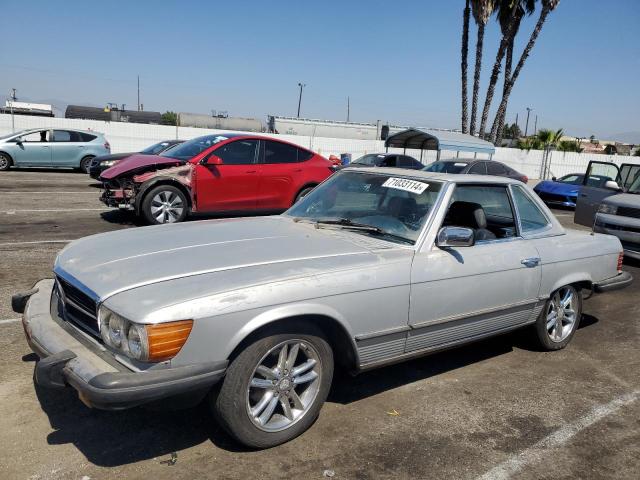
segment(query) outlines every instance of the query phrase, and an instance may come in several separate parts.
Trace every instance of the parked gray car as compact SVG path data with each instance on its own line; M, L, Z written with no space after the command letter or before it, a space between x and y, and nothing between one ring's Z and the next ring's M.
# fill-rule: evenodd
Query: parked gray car
M621 269L621 246L617 237L564 229L537 196L519 181L498 177L441 174L393 168L350 168L334 174L281 216L204 221L121 230L74 241L60 252L54 264L54 278L39 281L32 290L12 297L13 310L21 313L28 343L40 359L34 372L38 384L47 387L73 387L87 406L119 410L161 399L190 396L194 402L207 398L219 422L240 442L251 447L270 447L292 439L310 427L329 393L335 362L355 373L527 326L545 351L565 348L577 329L583 308L582 291L604 292L629 286L633 278Z
M31 129L0 137L0 170L7 170L11 167L74 168L87 172L93 157L110 154L110 146L103 134L96 132L65 129Z
M626 256L640 260L640 164L623 164L619 167L613 163L592 161L588 166L578 198L575 213L575 222L581 224L592 227L595 232L614 235L620 239Z

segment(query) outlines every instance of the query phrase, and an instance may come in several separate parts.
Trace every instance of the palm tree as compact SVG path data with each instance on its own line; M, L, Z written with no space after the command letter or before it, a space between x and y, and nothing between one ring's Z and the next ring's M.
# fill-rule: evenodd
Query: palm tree
M506 54L511 53L507 57L505 73L505 85L511 73L511 61L513 50L513 43L523 17L525 13L531 14L535 8L535 0L500 0L496 6L497 13L502 32L502 37L490 79L480 123L479 134L481 138L484 136L486 125L491 104L500 72L502 61Z
M503 94L506 90L508 82L511 76L515 38L518 33L522 19L525 15L531 15L535 10L535 6L536 0L503 0L498 6L498 19L500 24L503 37L508 39L506 49ZM496 140L496 144L500 145L502 140L501 132L505 121L506 113L506 109L499 118L498 129L498 136Z
M541 170L541 179L545 180L550 169L550 150L559 143L563 135L563 130L559 129L555 131L548 129L541 129L536 133L536 137L543 146L544 151Z
M463 15L463 29L462 38L461 61L461 74L462 96L462 112L461 127L462 133L468 133L468 105L467 82L467 66L469 35L470 9L470 0L466 0Z
M499 106L492 126L490 138L492 142L496 143L498 131L497 130L500 116L505 114L508 101L514 85L523 67L526 60L530 54L543 26L550 12L554 10L558 5L561 0L542 0L542 9L538 20L535 27L514 71L504 90L501 102Z
M472 0L472 13L477 26L476 55L475 61L474 82L472 97L472 107L470 127L470 133L474 136L476 129L476 124L478 97L482 59L483 41L485 27L492 13L494 6L494 0Z

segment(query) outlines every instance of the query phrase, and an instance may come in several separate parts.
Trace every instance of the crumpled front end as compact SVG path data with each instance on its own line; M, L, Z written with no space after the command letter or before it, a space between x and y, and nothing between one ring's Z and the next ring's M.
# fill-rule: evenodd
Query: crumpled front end
M104 189L100 199L107 206L124 210L136 210L139 194L146 190L145 186L150 185L153 180L165 179L177 182L186 187L190 193L192 206L193 204L192 183L194 171L194 166L190 163L180 165L146 171L144 171L130 177L126 176L118 177L104 182Z

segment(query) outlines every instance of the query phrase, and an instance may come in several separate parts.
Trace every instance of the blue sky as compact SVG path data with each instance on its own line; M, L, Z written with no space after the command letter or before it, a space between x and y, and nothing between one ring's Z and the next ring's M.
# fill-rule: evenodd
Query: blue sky
M102 105L110 101L136 106L136 75L141 75L141 101L147 110L168 110L207 113L212 109L228 111L232 115L264 118L267 114L296 115L298 81L306 83L300 116L345 120L347 95L351 97L351 120L374 122L378 119L399 124L436 127L458 127L460 114L460 38L464 0L398 1L326 1L322 2L280 1L152 1L66 2L2 0L3 39L0 45L0 95L17 87L18 97L67 103ZM528 105L539 115L538 127L561 128L573 135L606 137L617 132L640 132L640 0L562 0L557 10L551 14L510 98L508 122L520 111L520 125ZM481 102L499 40L499 25L492 19L486 31ZM538 15L538 11L521 28L518 56ZM474 60L475 28L471 34L470 69Z

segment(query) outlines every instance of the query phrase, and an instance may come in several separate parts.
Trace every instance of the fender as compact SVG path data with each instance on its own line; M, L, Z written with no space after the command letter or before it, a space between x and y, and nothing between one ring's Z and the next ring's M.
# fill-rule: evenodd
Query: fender
M550 292L541 292L541 298L548 299L552 292L564 286L571 284L582 283L586 283L593 284L593 280L588 272L575 272L561 276L553 285Z
M336 322L342 329L344 334L348 337L353 353L357 365L359 365L359 357L353 333L346 319L336 310L326 305L314 303L300 303L298 304L286 305L273 308L261 313L250 320L235 334L229 342L229 346L226 355L226 359L240 343L252 333L265 326L278 321L289 319L294 317L311 316L316 315L329 318Z

